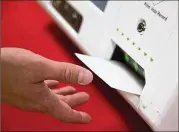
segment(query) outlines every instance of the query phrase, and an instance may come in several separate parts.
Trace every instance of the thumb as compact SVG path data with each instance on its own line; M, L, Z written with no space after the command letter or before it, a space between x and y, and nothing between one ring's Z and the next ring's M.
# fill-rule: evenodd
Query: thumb
M86 85L92 82L93 78L93 77L92 73L88 70L80 66L69 63L62 62L58 62L50 60L47 60L45 63L45 65L43 71L45 73L44 76L44 80L55 80L62 81L68 83L74 83L84 85Z

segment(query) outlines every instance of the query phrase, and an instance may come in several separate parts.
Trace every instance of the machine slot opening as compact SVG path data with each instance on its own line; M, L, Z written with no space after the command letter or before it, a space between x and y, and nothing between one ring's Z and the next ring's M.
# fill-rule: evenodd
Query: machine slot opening
M122 49L116 44L114 42L115 46L115 49L111 58L111 60L112 60L122 63L125 68L127 71L128 72L130 73L137 82L138 83L140 84L143 89L145 85L146 80L145 82L145 70L131 57Z

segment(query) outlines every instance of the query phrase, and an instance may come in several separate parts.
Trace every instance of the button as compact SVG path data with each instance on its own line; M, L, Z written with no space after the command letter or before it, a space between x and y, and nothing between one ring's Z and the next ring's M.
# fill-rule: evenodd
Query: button
M63 2L60 1L55 1L56 4L59 5Z
M76 12L73 12L72 15L73 18L76 19L77 19L78 16L77 16Z
M64 5L64 9L67 10L68 10L69 6L67 3Z

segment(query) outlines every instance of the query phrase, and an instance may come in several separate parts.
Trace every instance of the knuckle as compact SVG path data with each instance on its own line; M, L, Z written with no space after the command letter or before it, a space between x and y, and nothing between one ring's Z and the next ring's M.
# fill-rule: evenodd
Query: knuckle
M64 70L64 76L63 74L64 78L64 81L67 82L71 81L73 74L71 70L69 69L71 68L65 67Z
M68 104L69 100L67 96L62 96L60 99L66 103Z
M68 69L66 65L63 70L63 72L62 77L65 82L67 81L67 79Z
M68 104L69 100L67 96L59 95L60 100Z
M63 67L62 76L62 80L66 81L64 82L77 83L78 82L78 78L80 71L80 70L79 66L75 65L68 65L64 64Z

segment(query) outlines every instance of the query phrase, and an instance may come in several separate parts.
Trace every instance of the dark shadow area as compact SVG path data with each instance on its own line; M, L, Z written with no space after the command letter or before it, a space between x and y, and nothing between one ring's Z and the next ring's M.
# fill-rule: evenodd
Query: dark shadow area
M133 131L152 131L150 128L138 114L125 100L116 90L111 88L104 82L98 77L93 73L95 75L94 78L94 83L97 87L98 89L113 106L115 108L123 115L127 124L129 124ZM78 61L80 65L87 68L82 62L78 60L74 54L75 53L82 53L73 43L72 41L68 39L68 38L63 32L56 24L52 23L48 25L47 29L57 41L62 42L61 44L64 44L64 48L72 55L74 59Z
M126 101L116 90L111 88L104 82L98 77L95 76L94 82L100 92L102 92L105 97L112 105L114 107L124 116L126 121L134 131L143 131L147 132L148 131L152 131L151 129L145 122L138 114Z

